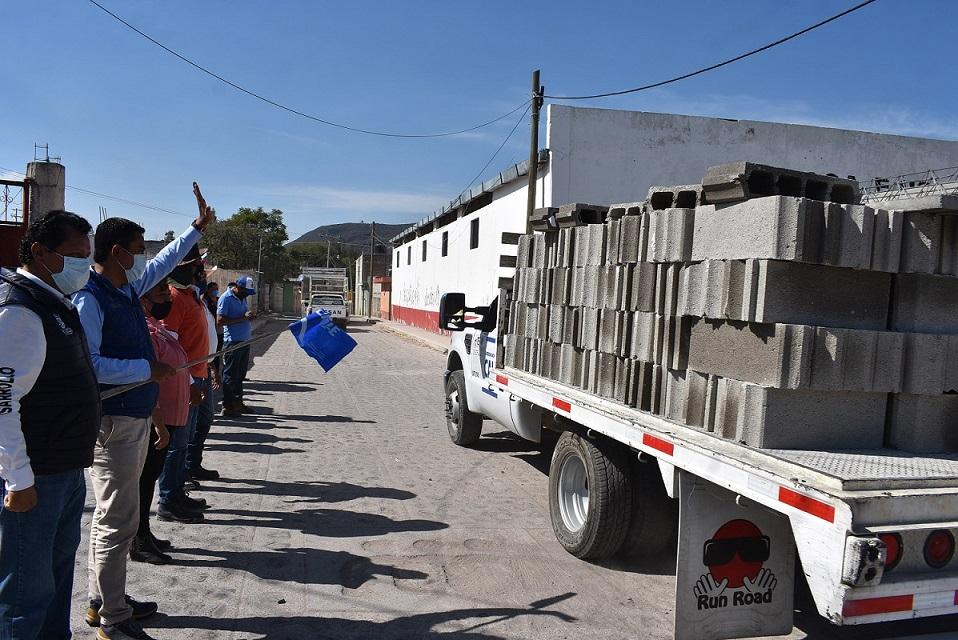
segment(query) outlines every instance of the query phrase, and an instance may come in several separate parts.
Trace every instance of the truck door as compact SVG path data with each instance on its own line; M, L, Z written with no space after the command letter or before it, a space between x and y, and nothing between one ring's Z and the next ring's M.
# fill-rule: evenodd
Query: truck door
M496 331L491 332L470 332L465 337L469 346L469 375L467 379L467 393L470 409L479 412L511 430L515 431L510 404L510 394L502 390L491 375L495 365L496 341Z

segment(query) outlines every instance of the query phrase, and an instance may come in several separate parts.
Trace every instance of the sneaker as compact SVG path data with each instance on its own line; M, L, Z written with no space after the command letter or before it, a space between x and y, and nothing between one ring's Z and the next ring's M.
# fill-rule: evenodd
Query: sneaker
M163 565L171 563L174 558L162 552L153 542L152 537L148 536L143 538L139 537L135 538L130 550L130 560L137 562L143 562L155 565Z
M206 500L202 498L194 498L190 497L189 493L184 491L175 498L177 502L186 508L189 509L198 511L208 509L209 506Z
M159 504L157 510L157 515L160 520L178 522L186 524L198 523L204 521L203 513L186 508L178 502L172 502L168 504Z
M126 602L133 610L132 619L142 619L150 616L154 614L158 611L158 606L156 602L140 602L127 595L125 597ZM86 613L85 620L89 626L94 627L100 626L101 621L99 613L102 606L102 600L96 599L91 599Z
M173 548L173 545L171 541L158 538L151 532L148 534L156 548L162 551L167 551Z
M188 474L191 479L198 480L216 480L220 478L220 474L214 470L205 468L201 465L195 469L189 470Z
M143 629L140 624L131 618L123 621L114 625L105 626L98 628L96 636L97 640L155 640L152 636L148 635Z

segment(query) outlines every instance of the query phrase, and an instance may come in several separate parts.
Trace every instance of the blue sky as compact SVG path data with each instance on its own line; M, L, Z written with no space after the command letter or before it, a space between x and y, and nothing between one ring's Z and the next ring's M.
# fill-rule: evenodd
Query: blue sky
M162 42L236 82L302 111L361 127L412 132L457 129L505 113L528 97L530 70L541 67L547 93L590 93L644 84L718 61L782 36L850 6L851 0L714 0L618 2L364 2L193 0L136 1L101 0L103 4ZM49 0L40 12L28 4L4 14L5 67L0 105L0 167L23 171L36 142L47 143L67 167L67 184L193 214L190 182L196 178L221 217L244 205L283 209L292 238L318 225L349 221L413 222L461 192L515 124L518 114L471 135L437 140L402 140L370 137L337 130L279 111L210 79L131 32L85 0ZM958 140L955 74L957 3L946 0L880 0L867 8L755 58L663 89L588 102L589 106L803 123ZM143 222L151 238L186 225L189 218L151 211L68 190L66 206L96 221L98 208ZM483 177L528 155L528 124L524 121Z

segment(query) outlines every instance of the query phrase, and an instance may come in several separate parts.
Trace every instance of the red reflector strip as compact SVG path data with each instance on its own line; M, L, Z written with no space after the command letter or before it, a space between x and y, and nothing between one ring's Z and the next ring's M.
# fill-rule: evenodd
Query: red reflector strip
M834 522L835 510L833 506L783 487L779 487L779 501L816 516L830 522Z
M898 596L892 596L845 601L843 605L843 617L852 617L906 611L912 610L914 595L900 595Z
M571 412L572 405L568 402L555 397L553 397L552 406L566 412Z
M954 605L958 606L958 590L956 590L954 597Z
M660 451L670 456L674 454L674 444L667 441L648 434L643 434L642 444L646 446Z
M507 377L497 373L496 378L496 382L505 386L509 386L508 385L509 382Z

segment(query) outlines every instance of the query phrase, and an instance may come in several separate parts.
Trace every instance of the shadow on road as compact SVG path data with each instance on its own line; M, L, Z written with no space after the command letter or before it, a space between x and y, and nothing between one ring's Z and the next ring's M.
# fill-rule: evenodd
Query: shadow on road
M328 617L289 616L277 617L254 617L234 619L223 619L204 616L183 616L173 617L162 615L151 619L151 626L157 628L226 631L258 635L258 640L278 640L290 638L331 639L350 638L375 638L379 640L393 640L415 638L430 639L437 638L461 640L500 640L506 637L481 629L497 623L526 616L548 617L567 623L577 622L577 618L561 612L546 610L550 606L574 597L576 593L567 593L530 604L528 608L508 607L489 607L433 612L397 617L383 622L356 620ZM456 621L474 622L464 629L452 631L437 631L434 627Z
M287 448L266 444L219 443L212 443L208 442L204 447L205 451L243 453L274 455L290 453L299 453L306 452L306 449Z
M310 439L289 437L282 437L266 433L250 432L233 432L227 433L214 431L209 434L207 442L215 440L238 443L268 443L285 442L305 444L314 443L315 441Z
M310 508L291 511L259 511L235 509L211 509L205 512L207 525L247 526L291 530L299 530L302 534L338 538L378 536L396 532L441 530L449 527L448 523L421 519L396 520L384 515L337 509ZM235 516L225 518L221 516Z
M361 498L374 498L404 500L414 498L416 494L404 490L386 487L367 487L345 482L306 481L300 482L284 482L265 480L236 480L220 478L215 484L203 484L204 491L252 495L269 495L282 497L307 498L307 502L339 503Z
M244 384L244 391L248 392L252 392L256 395L265 395L271 393L311 392L316 390L316 387L324 385L322 383L312 382L308 383L279 381L270 381L250 380Z

